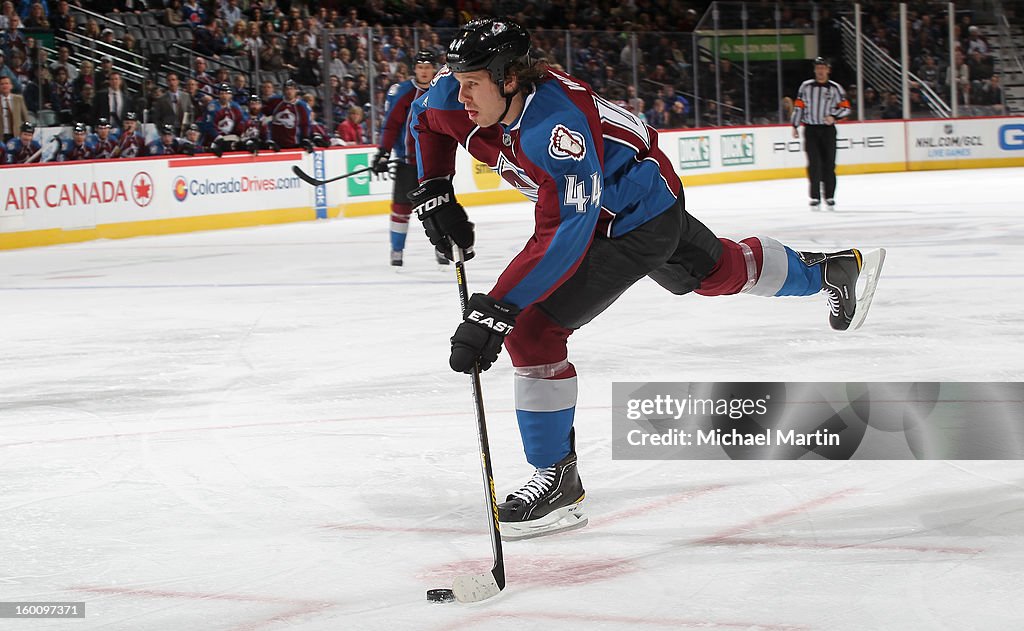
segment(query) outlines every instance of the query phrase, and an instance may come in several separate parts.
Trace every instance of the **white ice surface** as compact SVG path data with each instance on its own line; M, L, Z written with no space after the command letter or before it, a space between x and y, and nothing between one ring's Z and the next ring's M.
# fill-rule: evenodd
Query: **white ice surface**
M823 298L674 297L645 280L571 340L571 355L581 376L577 425L581 475L588 490L590 525L573 533L505 544L509 587L499 598L476 606L427 604L424 591L491 566L469 383L447 369L448 338L460 317L452 273L438 271L418 227L413 226L401 274L387 266L386 216L0 252L0 601L87 601L85 621L0 621L2 629L262 631L369 629L924 629L1014 629L1024 621L1024 469L1019 462L612 462L609 409L612 381L1020 381L1024 375L1024 168L841 177L836 214L807 212L803 180L690 188L688 208L722 236L770 235L798 248L887 247L890 256L865 328L849 335L830 331ZM478 226L478 257L467 265L470 290L485 291L531 231L532 208L523 204L470 210ZM513 413L511 370L506 356L483 379L498 492L507 492L528 477Z

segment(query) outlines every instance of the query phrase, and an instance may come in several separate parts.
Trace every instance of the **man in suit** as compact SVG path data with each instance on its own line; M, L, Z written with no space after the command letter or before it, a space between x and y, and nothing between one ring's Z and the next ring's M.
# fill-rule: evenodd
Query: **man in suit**
M0 76L0 132L5 143L13 138L28 119L29 114L22 95L13 94L13 83L9 76Z
M136 109L135 98L124 85L120 72L115 70L110 73L108 88L97 92L94 102L94 114L98 117L107 118L113 127L118 128L122 127L125 114Z
M192 98L180 85L180 78L176 72L168 72L167 77L167 91L153 103L153 121L158 129L166 125L171 125L176 135L182 134L185 127L196 119Z

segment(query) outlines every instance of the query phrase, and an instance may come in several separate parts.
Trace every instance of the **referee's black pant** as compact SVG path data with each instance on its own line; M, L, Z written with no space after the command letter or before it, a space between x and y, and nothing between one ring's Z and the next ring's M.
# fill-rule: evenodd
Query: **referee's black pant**
M836 162L836 143L837 133L834 125L806 125L804 142L808 160L808 176L810 184L810 199L820 200L822 184L824 185L824 199L834 199L836 184L835 166Z

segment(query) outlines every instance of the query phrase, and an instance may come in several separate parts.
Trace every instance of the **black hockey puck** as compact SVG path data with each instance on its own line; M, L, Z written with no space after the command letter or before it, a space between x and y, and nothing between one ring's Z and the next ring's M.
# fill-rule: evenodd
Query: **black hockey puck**
M428 601L441 603L454 601L456 598L452 589L429 589L426 593L426 597Z

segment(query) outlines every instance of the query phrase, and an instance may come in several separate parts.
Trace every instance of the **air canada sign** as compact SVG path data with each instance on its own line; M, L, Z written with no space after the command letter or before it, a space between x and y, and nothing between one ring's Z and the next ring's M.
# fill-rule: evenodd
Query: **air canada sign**
M139 172L117 179L74 179L37 185L33 184L24 184L8 186L3 195L3 209L5 213L23 212L27 210L67 208L81 206L97 206L130 202L139 207L146 207L151 203L153 192L153 179L147 172Z

